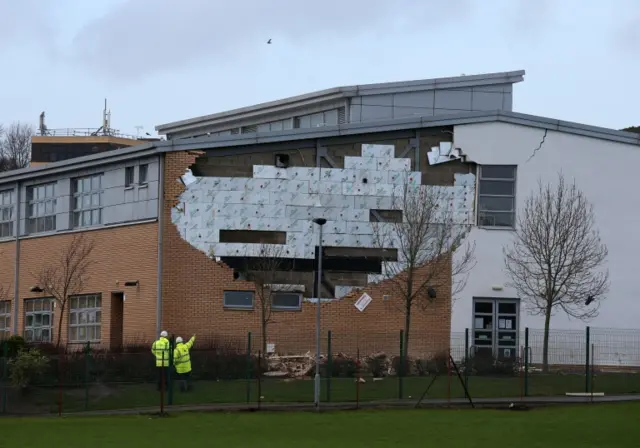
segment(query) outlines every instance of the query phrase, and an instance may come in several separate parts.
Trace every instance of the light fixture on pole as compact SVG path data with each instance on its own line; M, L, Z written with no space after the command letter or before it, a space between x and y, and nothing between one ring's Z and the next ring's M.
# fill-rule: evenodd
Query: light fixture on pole
M316 288L316 299L317 303L316 318L316 352L315 367L314 390L314 402L317 410L319 411L320 407L320 363L321 341L321 304L320 297L322 273L322 249L323 225L326 224L327 220L323 218L317 218L312 221L319 226L318 258Z

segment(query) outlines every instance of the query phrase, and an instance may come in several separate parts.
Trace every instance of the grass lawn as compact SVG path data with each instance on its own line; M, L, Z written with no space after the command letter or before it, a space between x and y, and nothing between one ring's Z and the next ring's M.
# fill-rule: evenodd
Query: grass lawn
M263 402L311 402L313 398L313 379L298 380L262 379L260 395L256 381L249 382L243 381L196 382L194 392L180 393L176 385L174 389L174 404L246 403L248 390L251 402L256 403L261 395ZM159 406L160 396L153 384L107 385L90 386L87 395L84 389L65 390L63 394L63 411L70 412L88 410L122 409L126 408ZM330 401L327 392L329 383L323 379L322 396L324 401L341 402L354 402L358 395L361 402L399 399L399 385L397 377L389 377L379 381L368 380L357 388L354 379L332 379L330 385ZM585 375L533 375L529 381L529 396L563 395L567 392L583 392L585 387ZM469 377L469 390L473 398L501 397L519 397L524 383L521 378ZM57 412L58 392L55 388L35 389L31 396L24 399L20 397L10 397L7 411L24 413L45 412ZM602 374L595 378L595 391L610 394L640 393L640 374ZM421 396L432 377L409 377L403 379L403 398L416 399ZM447 398L448 378L444 376L437 378L426 398ZM464 392L456 376L451 381L451 398L464 398ZM14 409L17 401L29 402L33 405L27 410Z
M239 413L177 414L167 418L152 418L145 416L14 419L0 419L3 447L39 448L45 446L75 448L187 446L262 447L377 447L400 446L412 447L435 446L441 448L516 446L520 448L555 447L570 448L637 447L640 431L637 417L640 413L640 404L636 403L601 404L542 409L520 412L481 410L431 410L351 412L341 412L321 414L305 413Z

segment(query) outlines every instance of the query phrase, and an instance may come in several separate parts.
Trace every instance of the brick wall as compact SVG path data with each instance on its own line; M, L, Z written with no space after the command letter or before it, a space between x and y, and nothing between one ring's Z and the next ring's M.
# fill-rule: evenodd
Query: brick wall
M117 336L111 334L111 293L116 292L126 292L126 300L123 307L123 340L124 344L153 340L155 333L155 311L157 292L157 223L149 223L85 232L85 237L94 240L95 246L92 255L94 263L91 267L89 279L82 293L102 293L102 318L101 345L108 346L112 340L118 340ZM58 235L20 240L20 281L19 286L20 308L18 323L18 334L24 334L24 299L45 297L44 293L34 293L29 290L38 284L37 277L41 269L63 254L73 234ZM14 265L14 242L0 244L0 283L13 285ZM62 327L62 342L66 342L68 336L67 313L65 312ZM56 308L53 335L57 336L59 308ZM125 287L123 282L139 280L139 287ZM13 286L11 286L11 299L13 299ZM118 328L117 322L114 328Z
M225 310L223 306L223 293L225 289L240 290L253 290L253 283L233 280L232 270L221 263L216 263L182 239L171 221L170 211L185 187L177 180L201 153L195 152L172 152L165 155L164 235L163 240L163 327L174 334L188 337L195 332L201 340L220 338L246 344L247 332L252 331L254 347L260 347L260 315L258 311ZM360 293L321 306L322 333L325 340L328 329L333 333L332 352L371 352L384 351L390 353L399 353L399 332L404 326L403 301L394 291L389 282L364 288L374 301L361 313L353 305ZM414 307L409 347L411 354L423 356L450 347L451 297L450 262L438 267L439 274L436 280L438 298L424 310L419 306ZM278 353L301 353L315 350L315 322L316 304L304 302L301 311L274 311L268 329L267 341L274 344ZM383 301L383 295L389 295L389 301Z

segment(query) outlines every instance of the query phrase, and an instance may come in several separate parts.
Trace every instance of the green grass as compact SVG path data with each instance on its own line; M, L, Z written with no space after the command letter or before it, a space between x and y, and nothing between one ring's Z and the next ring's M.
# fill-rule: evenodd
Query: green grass
M504 446L516 446L520 448L570 448L637 447L640 433L637 417L640 413L640 404L636 403L601 404L531 410L526 412L479 410L435 410L338 412L321 414L307 413L240 413L178 414L165 418L152 418L145 416L56 418L40 419L1 419L0 424L3 446L27 448L38 448L45 446L72 448L135 447L204 447L208 446L277 448L296 447L384 447L393 446L420 447L427 446L465 448Z
M263 379L259 395L257 381L242 381L196 382L194 392L180 393L175 386L174 405L193 404L246 403L249 390L249 402L256 403L261 395L261 402L274 403L312 402L314 382L310 379L298 380ZM133 384L129 385L91 385L86 396L84 389L65 390L63 394L63 411L70 412L87 410L103 410L158 406L161 399L153 384ZM323 379L322 396L324 401L340 402L367 401L397 400L399 396L398 378L389 377L379 381L368 380L358 386L353 379L332 378L330 385L331 395L327 397L328 381ZM563 395L567 392L583 392L585 388L585 375L551 375L532 375L529 381L529 396L546 396ZM524 381L517 377L469 377L469 390L473 398L502 397L520 397ZM57 412L59 393L55 388L35 389L29 397L9 397L8 412L30 413L41 412ZM595 391L611 394L640 393L640 374L602 374L595 378ZM409 377L403 379L403 398L417 399L425 390L432 377ZM437 379L426 398L447 398L448 378L443 376ZM451 377L451 398L464 398L464 393L457 377ZM16 401L22 401L22 409L16 409Z

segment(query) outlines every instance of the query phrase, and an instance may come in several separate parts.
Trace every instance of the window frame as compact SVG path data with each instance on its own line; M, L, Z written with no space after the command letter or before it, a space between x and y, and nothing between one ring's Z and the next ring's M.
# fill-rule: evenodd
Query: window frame
M148 184L149 165L150 164L146 163L144 164L140 164L138 167L138 185L141 186L147 186ZM144 181L143 178L143 167L144 169Z
M57 185L57 181L26 186L26 191L27 206L26 215L26 234L33 234L53 232L57 231L57 198L56 193ZM43 198L35 197L37 192L40 187L44 189L45 195ZM41 215L36 211L41 203L45 210L45 214ZM47 203L51 203L53 211L49 214L46 213ZM46 192L48 186L52 186L52 195L48 197ZM40 219L45 223L43 231L38 229ZM52 223L52 228L48 228L46 224L48 222Z
M8 189L6 190L0 190L0 239L10 238L14 238L14 212L15 208L14 199L14 189ZM8 210L9 218L5 220L3 216L6 210ZM5 198L8 198L8 203L5 203ZM3 229L8 229L8 231L3 231Z
M225 290L223 293L223 308L227 309L246 310L253 310L255 307L255 291L245 290ZM227 304L227 294L231 294L236 293L251 294L251 306L243 305L231 304Z
M68 342L73 343L101 342L102 330L102 293L88 293L71 296L69 298L68 333ZM80 331L77 331L76 337L73 337L73 329L79 329L84 328L86 337L88 328L99 329L100 337L95 337L91 338L87 337L83 338L78 337ZM90 322L89 316L86 318L85 322L81 322L80 316L84 313L94 313L97 317L99 312L99 318L95 318L94 322ZM93 308L88 306L80 307L81 300L87 300L91 298L95 299ZM74 300L76 300L77 306L74 308ZM73 315L77 316L74 323ZM94 329L93 334L96 335L97 333ZM100 305L96 306L98 300Z
M479 165L477 175L478 176L477 189L476 225L480 228L511 230L515 229L516 225L516 218L517 206L516 202L517 196L517 165ZM501 195L481 193L482 181L495 182L511 182L513 185L513 193L510 195ZM483 198L494 198L511 199L513 204L511 210L481 210L480 205ZM513 169L513 177L509 178L505 177L483 177L483 168L494 168L492 167L509 168ZM511 225L496 225L495 220L493 225L482 224L482 219L486 219L487 216L494 216L497 215L511 216Z
M271 291L271 309L278 311L300 311L302 307L302 294L298 292L282 291ZM298 305L294 307L290 306L277 305L275 302L275 298L279 295L293 295L298 296Z
M125 189L132 188L134 187L135 183L135 166L126 166L125 169L125 184L124 182ZM131 179L128 178L131 177Z
M50 343L53 341L53 337L55 312L55 300L51 297L44 298L32 298L24 300L24 321L23 336L28 343ZM27 331L32 331L35 335L35 331L39 329L41 330L47 328L49 331L49 340L36 340L35 336L30 339L27 335ZM37 326L35 324L35 316L39 314L43 316L48 314L49 318L49 323L48 327L43 325ZM50 305L49 310L45 310L43 306L40 307L40 310L36 310L35 304L38 303L44 304L48 302ZM29 316L33 317L31 327L27 324ZM34 304L33 309L29 310L29 304Z
M0 340L5 339L11 336L12 314L12 300L0 300L0 320L3 324L3 326L0 326Z
M104 173L97 173L91 175L73 178L72 181L72 199L73 203L71 209L71 228L87 228L99 226L103 224L102 213L104 192L103 185ZM86 211L91 218L91 224L80 224L80 219L76 222L76 217L82 217ZM80 192L78 188L80 183L88 179L90 189L86 192L83 187ZM84 208L83 197L89 197L89 208ZM98 178L98 187L95 191L93 182L94 178ZM93 199L94 195L98 195L98 205L93 205ZM98 216L98 223L94 222L93 218L96 211ZM78 209L76 206L76 201L81 205Z

